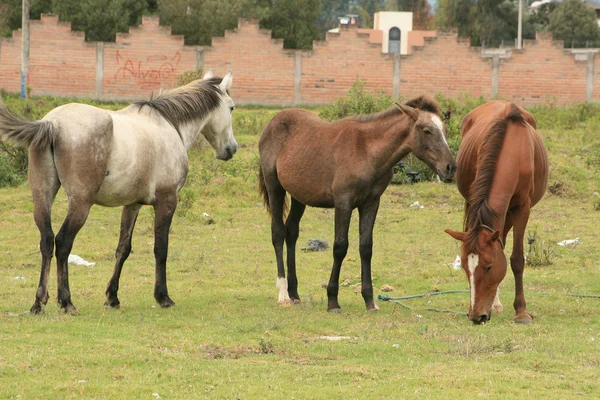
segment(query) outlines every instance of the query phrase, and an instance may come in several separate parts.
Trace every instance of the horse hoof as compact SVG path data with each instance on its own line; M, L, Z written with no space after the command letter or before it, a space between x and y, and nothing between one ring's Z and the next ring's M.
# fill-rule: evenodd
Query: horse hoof
M68 304L64 307L61 307L61 311L65 314L75 315L79 315L79 313L76 307L72 304Z
M367 307L367 312L378 312L379 310L379 308L376 304L370 307Z
M297 305L303 304L302 303L300 298L292 298L291 301L292 304Z
M330 308L326 311L329 313L340 314L342 313L342 309L339 307L335 308Z
M175 306L175 302L173 301L168 297L167 297L161 301L159 301L159 306L160 304L161 308L169 308Z
M531 324L535 314L530 313L526 312L524 314L515 316L514 322L518 324Z
M292 303L293 302L289 299L285 299L278 302L278 305L281 307L289 307Z
M104 307L108 309L109 308L115 309L119 309L120 307L120 302L117 300L108 300L104 303Z
M31 307L30 312L30 313L35 315L39 315L44 313L44 311L43 307L39 304L35 304Z

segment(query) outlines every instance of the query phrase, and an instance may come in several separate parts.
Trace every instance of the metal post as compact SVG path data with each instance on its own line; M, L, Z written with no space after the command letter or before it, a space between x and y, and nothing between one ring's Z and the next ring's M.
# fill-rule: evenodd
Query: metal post
M522 0L519 0L518 19L518 33L517 48L520 49L522 48L522 23L523 13L522 9L523 5L522 4Z
M21 69L21 98L24 99L27 97L27 87L28 79L29 59L30 39L29 30L29 0L22 0L22 50L21 54L22 58Z

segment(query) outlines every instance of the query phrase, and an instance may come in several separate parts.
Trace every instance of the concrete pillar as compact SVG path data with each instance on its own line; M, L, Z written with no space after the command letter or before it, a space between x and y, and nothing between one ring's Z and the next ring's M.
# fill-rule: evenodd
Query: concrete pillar
M587 78L586 99L588 102L592 102L594 97L594 72L595 56L595 52L588 53L587 74Z
M392 96L395 100L399 97L400 93L400 76L401 58L401 54L394 54L393 57L393 89Z
M28 97L27 92L27 88L29 81L29 67L30 45L30 25L29 20L30 4L29 0L22 0L22 29L21 64L21 98L24 99Z
M103 87L104 65L104 42L96 42L96 84L95 95L96 99L101 99L103 95Z
M495 97L498 93L499 68L500 62L500 58L497 54L492 57L492 80L491 97Z
M197 65L195 66L198 68L202 68L204 71L204 48L202 47L197 47L197 52L196 61Z
M301 98L301 89L302 67L302 51L298 50L295 53L295 69L294 92L294 105L301 104L302 99Z

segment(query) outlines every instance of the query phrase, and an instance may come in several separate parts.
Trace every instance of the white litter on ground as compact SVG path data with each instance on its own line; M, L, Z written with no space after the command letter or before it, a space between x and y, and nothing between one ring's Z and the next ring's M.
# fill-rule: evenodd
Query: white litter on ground
M14 280L23 280L27 279L23 276L17 276L12 279Z
M94 262L89 262L85 260L81 257L75 254L70 254L68 258L68 264L72 264L85 266L87 267L91 266L95 266L97 264Z
M417 201L416 201L409 206L411 207L416 207L420 209L422 209L425 207L423 206Z
M452 265L454 269L459 270L461 269L461 259L459 255L458 254L453 262L449 264Z
M357 340L357 338L356 337L342 336L319 336L319 339L327 340L331 341L350 340Z
M557 245L562 246L577 245L582 244L580 238L576 238L574 239L564 240L560 242L557 243Z

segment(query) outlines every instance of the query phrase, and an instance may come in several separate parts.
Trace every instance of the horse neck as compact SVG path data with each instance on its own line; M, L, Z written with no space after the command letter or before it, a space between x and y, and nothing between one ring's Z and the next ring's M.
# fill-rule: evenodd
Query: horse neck
M383 117L373 121L366 122L365 129L375 133L369 147L369 151L372 155L379 170L386 171L391 170L398 162L412 151L409 145L408 140L413 124L406 115L401 113Z
M193 121L183 124L179 127L179 131L186 153L194 144L198 139L202 131L205 127L208 121L208 117L203 118L205 119Z

